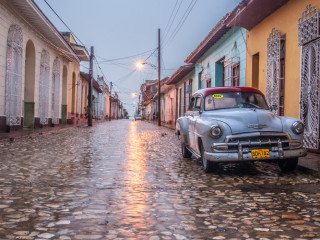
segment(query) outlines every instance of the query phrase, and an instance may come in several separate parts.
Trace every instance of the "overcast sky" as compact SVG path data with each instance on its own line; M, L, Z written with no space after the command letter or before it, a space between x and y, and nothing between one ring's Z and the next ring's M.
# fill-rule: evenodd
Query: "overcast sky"
M140 85L147 79L157 79L157 71L148 66L141 70L136 70L136 62L145 61L148 57L147 63L157 65L157 50L151 55L158 45L158 28L161 28L162 64L162 72L161 77L171 76L183 63L188 56L200 43L210 31L227 12L232 11L241 0L111 0L46 0L72 31L81 41L77 40L79 44L83 43L90 51L90 46L94 46L96 57L108 83L112 81L116 90L119 94L120 99L132 115L135 105L139 98L130 96L133 91L139 94ZM38 5L59 31L69 31L46 4L44 0L35 0ZM95 63L94 76L103 75ZM116 59L135 55L132 57L120 60ZM88 71L85 67L81 71Z

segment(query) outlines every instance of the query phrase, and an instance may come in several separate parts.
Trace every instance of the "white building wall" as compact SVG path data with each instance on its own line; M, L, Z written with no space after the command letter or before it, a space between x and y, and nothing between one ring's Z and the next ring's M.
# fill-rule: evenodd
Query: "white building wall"
M0 5L0 116L5 116L5 95L6 73L6 61L7 41L8 33L9 29L12 24L18 24L22 28L23 38L23 51L22 72L23 76L22 83L22 100L24 100L25 82L25 65L26 45L29 39L32 41L35 47L35 89L34 93L35 109L35 117L39 117L39 89L40 67L41 52L44 48L49 52L50 58L50 87L49 92L51 92L52 81L52 77L53 61L58 57L60 61L61 66L60 67L61 71L60 72L60 104L62 99L62 79L63 65L65 61L62 57L58 55L56 51L45 41L37 34L33 27L18 17L14 16L12 12L1 4ZM79 72L80 68L78 63L70 63L69 66L72 65L72 69L68 69L68 80L72 80L72 71L76 71L76 76L79 76ZM48 95L49 99L49 108L50 110L51 103L51 99ZM51 111L49 110L49 119L51 116ZM22 108L21 116L23 116L23 106ZM71 86L69 81L68 83L68 87ZM60 116L61 118L61 108L60 111Z

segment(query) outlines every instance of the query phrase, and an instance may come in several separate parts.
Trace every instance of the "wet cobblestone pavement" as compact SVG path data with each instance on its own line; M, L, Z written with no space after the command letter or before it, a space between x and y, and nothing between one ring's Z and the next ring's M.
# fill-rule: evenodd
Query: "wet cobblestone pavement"
M12 143L0 141L0 239L148 239L152 240L165 239L320 239L320 179L315 176L298 171L282 174L275 164L265 163L221 165L211 174L205 174L196 160L181 158L180 145L173 131L166 128L160 128L149 123L120 120L98 124L91 128L77 127L55 134L19 140Z

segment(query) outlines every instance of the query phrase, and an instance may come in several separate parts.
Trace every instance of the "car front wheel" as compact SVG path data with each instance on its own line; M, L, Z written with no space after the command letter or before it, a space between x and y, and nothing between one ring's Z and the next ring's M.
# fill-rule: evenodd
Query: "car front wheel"
M290 159L283 159L278 162L278 164L281 170L284 171L292 171L296 169L298 162L298 158L294 158Z
M188 149L182 142L181 145L181 150L183 158L191 158L192 154Z
M203 144L201 144L201 159L203 168L206 173L208 173L212 172L214 167L214 163L211 162L207 160L204 154L205 150Z

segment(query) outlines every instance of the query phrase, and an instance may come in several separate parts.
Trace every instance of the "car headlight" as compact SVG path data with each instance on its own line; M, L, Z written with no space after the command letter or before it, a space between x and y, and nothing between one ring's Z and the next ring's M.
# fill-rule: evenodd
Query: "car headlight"
M304 131L304 124L302 122L298 121L297 121L295 122L294 122L291 128L294 133L300 135L298 134L302 134Z
M210 133L211 137L216 138L216 139L221 137L223 133L223 131L221 127L219 126L215 126L217 125L213 126L210 130Z

